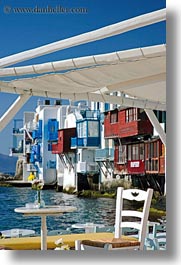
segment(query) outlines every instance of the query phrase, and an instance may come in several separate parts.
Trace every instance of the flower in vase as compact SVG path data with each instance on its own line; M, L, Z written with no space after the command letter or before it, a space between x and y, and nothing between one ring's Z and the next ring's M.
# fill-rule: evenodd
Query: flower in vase
M41 198L41 191L43 188L44 184L43 180L38 179L34 179L36 180L32 181L32 189L37 191L37 195L35 197L35 205L39 208L44 207L45 203L44 202Z
M44 184L43 180L38 179L34 179L36 180L32 181L32 189L34 190L38 190L36 191L41 190L42 190L44 185Z

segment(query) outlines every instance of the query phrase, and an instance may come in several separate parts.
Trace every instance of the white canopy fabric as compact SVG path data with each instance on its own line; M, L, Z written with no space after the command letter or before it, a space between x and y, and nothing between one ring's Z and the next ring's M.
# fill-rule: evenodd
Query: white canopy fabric
M155 109L165 110L166 106L166 49L165 45L157 45L159 46L154 46L107 54L79 58L63 61L51 63L47 65L37 65L28 67L30 72L27 71L27 67L19 67L8 69L0 69L0 73L3 71L19 74L36 73L36 74L47 71L52 71L52 67L55 72L61 70L67 70L66 72L43 75L35 77L19 79L8 82L1 81L0 84L1 91L12 93L23 94L38 96L42 96L54 98L61 98L75 100L88 100L115 103L115 97L109 95L115 92L120 92L129 96L133 99L138 99L147 108L153 108L153 103ZM116 103L119 104L119 97L117 97ZM149 107L149 101L151 105Z
M36 75L35 77L16 79L9 81L0 81L0 92L16 93L20 95L16 102L12 106L0 119L0 130L4 128L10 120L28 99L29 97L34 96L68 99L75 101L80 100L85 100L105 102L127 107L135 107L153 110L166 110L166 45L161 45L148 47L97 55L71 59L30 66L7 68L2 68L10 65L63 49L109 37L141 27L162 21L166 19L166 10L163 9L124 21L96 30L30 50L0 59L0 76L15 76L32 74Z
M62 40L30 50L25 51L20 53L8 56L4 58L0 59L0 68L18 63L19 62L31 59L40 56L64 49L91 42L110 37L142 27L163 21L166 19L166 9L162 9L146 14L145 14L114 24L89 32L84 33L67 39Z
M2 130L24 104L32 95L39 96L68 99L76 101L83 100L106 102L121 105L119 106L144 108L153 125L157 130L163 143L166 145L166 135L155 116L153 110L166 110L166 46L162 45L112 53L72 59L61 61L23 67L3 68L10 65L60 50L117 35L141 27L162 21L166 19L166 10L163 9L118 23L90 32L89 32L27 51L0 59L0 76L15 76L32 74L36 74L36 77L24 78L13 80L8 82L0 81L0 92L16 93L20 95L5 114L0 119L0 130Z
M4 68L0 68L0 77L11 76L19 76L31 74L40 74L48 72L55 72L64 70L77 69L84 68L82 67L97 66L111 64L123 63L128 62L131 60L133 61L152 57L165 56L166 49L164 45L157 45L157 46L141 48L124 51L120 51L106 54L102 54L77 58L70 59L59 61L45 63L20 67Z

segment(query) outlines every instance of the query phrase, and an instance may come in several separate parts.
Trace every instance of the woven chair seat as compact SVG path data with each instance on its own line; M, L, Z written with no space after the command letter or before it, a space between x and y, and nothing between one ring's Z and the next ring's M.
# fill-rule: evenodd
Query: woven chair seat
M147 191L142 190L138 189L123 189L123 187L118 187L117 190L116 205L115 220L115 224L114 239L105 239L103 236L101 240L100 239L92 240L91 238L88 240L76 240L75 245L75 250L83 250L97 248L101 248L105 250L119 249L142 250L144 249L145 239L147 231L147 224L153 191L153 189L147 189ZM131 233L134 230L140 234L138 238L127 237L123 237L124 229L131 229ZM134 201L141 202L143 203L142 211L138 211L131 207ZM131 202L129 209L124 209L124 201L126 200L132 201ZM137 218L139 221L138 223Z
M140 246L140 242L139 242L136 240L131 240L119 238L118 239L114 238L113 240L84 240L83 239L82 244L88 246L104 248L105 245L108 244L112 246L112 248L117 248L132 247L136 247Z

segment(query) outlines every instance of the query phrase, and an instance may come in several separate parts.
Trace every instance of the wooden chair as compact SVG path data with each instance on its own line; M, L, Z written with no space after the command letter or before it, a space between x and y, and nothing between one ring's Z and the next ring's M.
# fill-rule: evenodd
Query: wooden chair
M166 224L159 224L161 225L155 224L153 230L153 238L155 245L155 249L158 250L166 250Z
M93 249L116 250L129 249L133 249L144 250L144 244L147 232L147 224L153 191L151 188L146 191L135 189L129 189L125 190L121 187L118 187L117 192L116 206L115 227L114 238L109 240L104 240L104 238L100 240L85 240L79 241L78 239L75 243L75 250ZM132 206L133 201L139 202L143 201L143 206L142 210L138 211L134 209L125 209L123 203L125 200L130 201ZM138 230L138 239L133 238L129 236L129 237L122 236L122 228L132 228Z
M154 224L152 233L148 235L150 236L146 238L145 243L145 249L148 250L166 250L166 224Z

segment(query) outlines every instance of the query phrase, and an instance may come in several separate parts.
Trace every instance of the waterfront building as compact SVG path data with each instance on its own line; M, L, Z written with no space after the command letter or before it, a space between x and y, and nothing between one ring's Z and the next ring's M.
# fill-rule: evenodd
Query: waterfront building
M114 142L114 163L112 172L113 178L119 179L124 178L130 179L132 181L133 185L145 189L151 187L163 194L164 193L165 175L165 147L158 135L157 131L153 127L148 117L143 109L135 108L117 108L107 112L105 112L104 125L104 135L105 139L112 139ZM156 112L157 117L164 129L166 122L165 112ZM103 156L103 162L105 159ZM98 161L101 161L100 157Z
M56 101L52 106L49 99L43 102L39 101L35 112L25 112L23 124L20 128L16 128L16 131L21 131L22 143L21 156L18 158L23 161L23 181L28 181L28 176L33 172L38 178L43 179L46 185L52 186L57 185L59 191L60 189L74 187L78 190L91 188L95 184L99 184L99 168L95 161L95 149L100 147L101 142L100 137L100 110L90 110L90 106L85 102L75 105L60 105L60 102ZM17 153L17 149L14 145L11 152ZM15 127L13 130L13 137L19 137L19 135L14 135ZM13 142L17 145L17 141Z
M165 174L165 148L144 110L136 108L121 108L117 105L106 104L102 103L91 103L83 102L78 104L60 105L60 101L55 101L53 106L49 99L43 102L39 102L35 112L24 112L24 123L22 128L17 128L17 124L20 124L20 120L14 122L13 137L15 145L12 149L11 153L18 154L23 161L23 180L27 181L30 173L33 172L38 178L43 179L46 185L57 186L57 190L61 191L64 189L74 188L79 191L85 189L100 189L100 184L106 181L111 181L117 179L126 179L132 182L134 186L139 186L144 189L151 186L162 194L164 192ZM165 128L165 112L157 112L156 114L163 127ZM21 153L17 146L18 140L14 139L21 139Z

